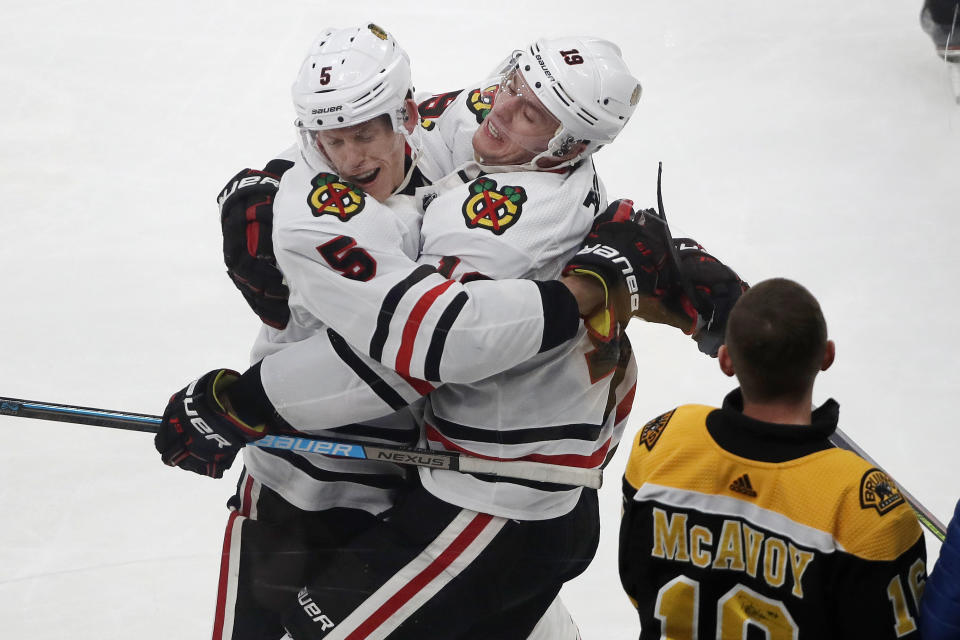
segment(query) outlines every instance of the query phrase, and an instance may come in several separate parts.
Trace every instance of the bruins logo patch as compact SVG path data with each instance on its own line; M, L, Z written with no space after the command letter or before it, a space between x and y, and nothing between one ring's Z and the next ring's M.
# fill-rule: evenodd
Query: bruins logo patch
M652 450L673 415L676 410L672 410L657 417L645 424L641 431L639 441L646 446L648 450Z
M499 187L495 181L486 177L482 177L475 180L469 187L470 194L463 205L462 210L468 228L482 228L491 231L497 235L504 233L506 229L516 223L522 212L522 205L526 202L527 198L525 191L522 187L509 186Z
M481 124L488 114L493 104L493 99L499 87L498 83L482 89L478 88L470 91L467 97L467 104L471 111L475 116L478 124Z
M325 214L338 216L341 220L346 221L362 211L365 205L365 193L351 184L343 181L336 175L323 172L314 177L311 183L314 187L308 197L308 202L314 216L318 217Z
M883 471L877 468L872 468L862 476L860 490L860 503L862 509L875 508L879 514L883 515L904 502L904 499L898 488L891 478Z

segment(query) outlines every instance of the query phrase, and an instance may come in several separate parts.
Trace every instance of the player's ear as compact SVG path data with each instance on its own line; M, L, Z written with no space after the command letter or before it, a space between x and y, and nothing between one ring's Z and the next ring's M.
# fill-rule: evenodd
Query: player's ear
M419 119L416 101L408 98L404 103L404 109L405 115L404 126L408 133L412 133L417 125Z
M722 372L729 377L735 376L735 372L732 361L725 345L720 345L717 355L718 363Z
M823 361L820 370L825 371L833 364L835 357L835 343L831 340L827 340Z

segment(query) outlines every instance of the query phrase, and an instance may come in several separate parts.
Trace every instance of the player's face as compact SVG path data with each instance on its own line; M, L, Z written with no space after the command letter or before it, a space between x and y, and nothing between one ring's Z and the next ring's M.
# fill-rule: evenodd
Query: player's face
M560 127L560 121L550 113L528 87L520 71L516 69L505 78L495 98L493 106L473 138L473 147L476 155L483 164L494 165L516 165L526 163L545 150Z
M404 175L405 144L403 136L394 132L386 118L380 117L358 125L336 129L319 131L316 135L317 142L336 170L341 178L364 190L369 195L381 202L387 199L402 182Z

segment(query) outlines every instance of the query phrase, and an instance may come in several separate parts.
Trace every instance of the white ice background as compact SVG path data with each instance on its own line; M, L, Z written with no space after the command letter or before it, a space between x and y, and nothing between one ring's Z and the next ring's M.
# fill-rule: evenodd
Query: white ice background
M294 139L288 89L303 53L319 28L374 20L395 34L411 54L417 89L444 91L479 81L507 52L541 35L596 34L617 42L645 89L635 117L616 143L596 156L611 198L627 196L646 206L654 204L657 161L664 161L665 204L676 233L691 234L752 282L776 275L797 279L819 297L838 348L837 364L819 381L815 399L837 398L843 428L942 519L948 517L958 496L956 403L959 312L957 234L960 205L960 106L954 104L946 71L918 24L919 0L786 3L745 0L442 3L171 0L160 2L0 0L0 395L158 414L171 393L210 368L243 368L258 324L223 272L215 196L226 179L243 166L258 166ZM223 528L236 474L217 482L161 465L148 434L0 417L0 635L4 638L188 639L209 637ZM689 340L670 329L638 323L630 329L642 371L627 439L648 419L683 402L718 403L732 384ZM601 496L604 539L592 567L562 592L586 639L637 637L636 616L620 589L615 565L620 482L627 446L612 460Z

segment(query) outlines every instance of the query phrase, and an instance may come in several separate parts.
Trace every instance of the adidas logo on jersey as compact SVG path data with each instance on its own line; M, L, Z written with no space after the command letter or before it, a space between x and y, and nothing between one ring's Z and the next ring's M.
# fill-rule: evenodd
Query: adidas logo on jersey
M730 484L729 489L736 492L752 497L756 497L758 495L752 486L749 476L746 473L737 478Z

